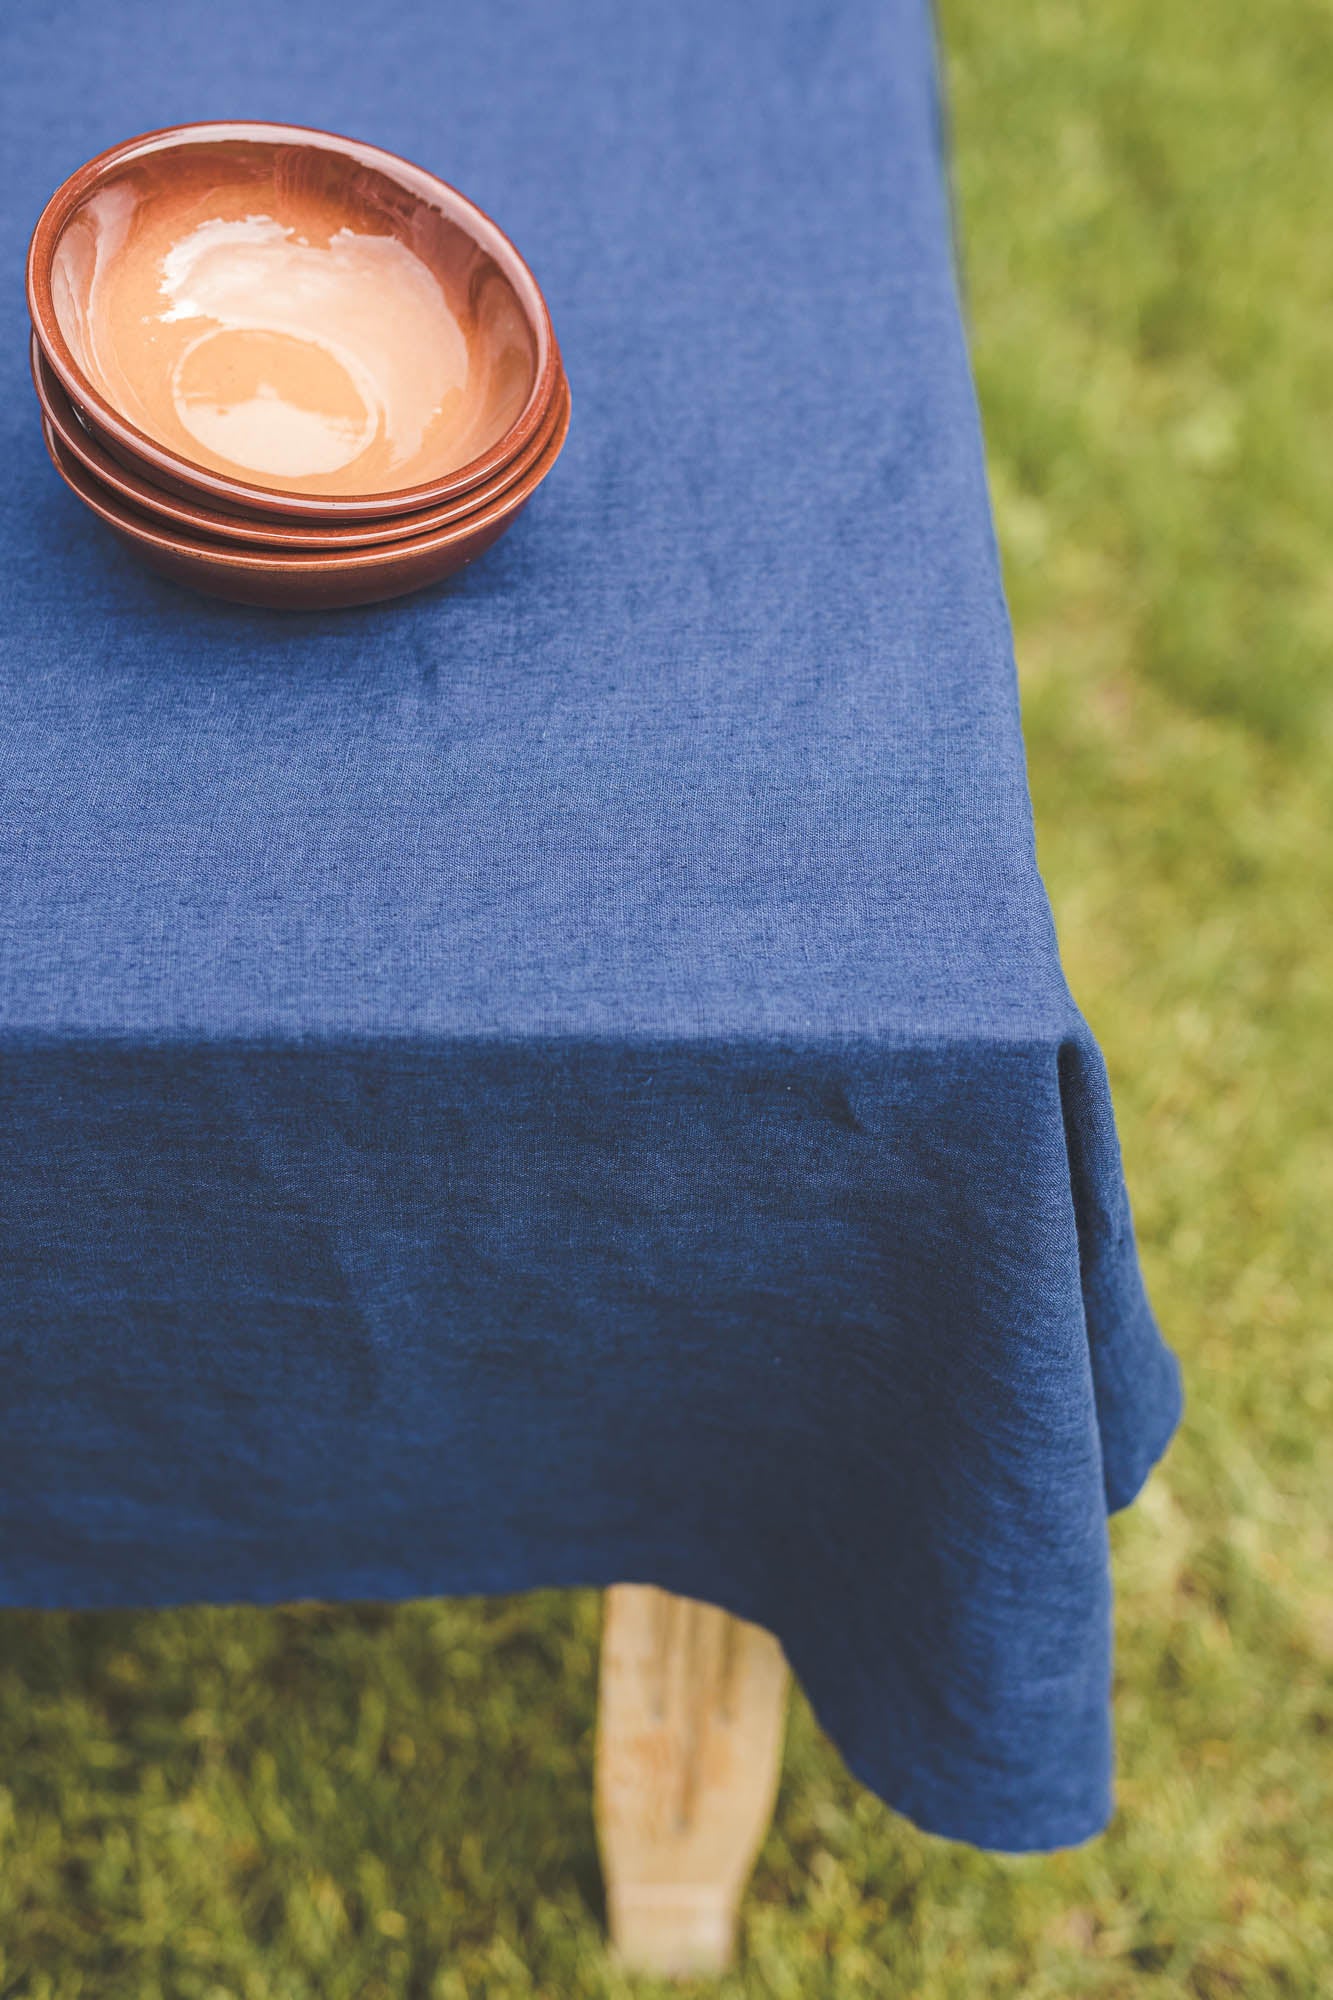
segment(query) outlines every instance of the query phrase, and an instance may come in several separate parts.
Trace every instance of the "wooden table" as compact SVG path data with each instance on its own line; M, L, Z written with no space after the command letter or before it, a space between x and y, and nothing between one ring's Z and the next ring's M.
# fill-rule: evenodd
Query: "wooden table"
M670 1976L725 1969L733 1957L739 1903L771 1816L779 1778L789 1675L780 1646L769 1633L717 1609L655 1588L626 1584L607 1592L602 1648L596 1759L596 1817L612 1941L628 1968Z

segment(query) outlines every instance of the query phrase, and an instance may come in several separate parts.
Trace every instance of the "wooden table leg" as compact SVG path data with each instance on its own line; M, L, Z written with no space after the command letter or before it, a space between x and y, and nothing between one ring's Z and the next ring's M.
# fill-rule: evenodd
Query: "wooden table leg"
M767 1632L706 1605L647 1586L621 1585L606 1592L596 1751L596 1816L612 1941L629 1969L672 1975L719 1971L732 1962L739 1902L770 1820L780 1771L788 1672L778 1642Z

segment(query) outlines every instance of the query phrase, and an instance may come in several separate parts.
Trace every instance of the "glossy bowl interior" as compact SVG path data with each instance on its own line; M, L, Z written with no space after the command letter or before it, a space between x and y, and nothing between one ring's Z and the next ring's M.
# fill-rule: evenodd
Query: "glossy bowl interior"
M59 189L40 218L29 252L29 303L38 340L59 383L112 454L153 482L227 509L298 518L376 518L429 506L481 484L529 442L549 412L558 364L549 318L536 281L502 231L453 188L382 150L301 127L208 123L136 138L89 163Z
M84 424L33 337L29 361L37 396L48 425L64 448L106 490L128 506L190 534L253 546L321 551L366 546L428 532L486 507L520 479L543 454L563 414L563 370L558 371L559 389L539 428L518 454L478 487L435 506L368 522L303 522L225 512L166 491L115 458Z
M558 393L559 416L547 444L525 475L489 504L442 528L369 547L321 551L244 547L190 534L135 510L99 482L65 446L44 417L43 433L49 454L62 479L93 512L159 570L198 590L251 603L281 608L317 607L372 602L426 586L466 565L504 533L550 471L562 449L569 425L569 395L562 381Z

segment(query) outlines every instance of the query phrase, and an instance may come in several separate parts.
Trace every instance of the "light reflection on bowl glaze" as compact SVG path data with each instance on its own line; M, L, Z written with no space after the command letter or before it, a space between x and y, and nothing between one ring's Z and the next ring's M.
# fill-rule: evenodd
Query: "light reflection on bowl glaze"
M203 593L253 605L281 609L323 609L372 603L426 587L467 566L506 532L551 469L564 444L569 424L569 392L562 379L557 390L559 413L548 446L523 477L490 504L441 529L368 548L320 552L238 547L185 534L135 511L109 492L68 452L44 416L43 435L52 461L64 482L124 542L160 573Z
M546 413L554 383L554 341L538 287L507 238L454 189L380 150L300 128L208 124L147 135L93 161L56 193L36 228L29 260L29 298L40 340L65 388L114 454L157 480L230 505L322 518L330 511L368 518L467 490L530 438Z
M478 488L436 506L370 522L294 522L260 516L240 516L208 508L161 489L114 458L82 422L51 369L34 335L30 344L30 364L34 385L45 418L61 444L101 486L132 509L149 514L190 534L264 547L321 550L366 546L428 532L488 505L524 475L547 447L564 410L558 395L541 427L518 455Z

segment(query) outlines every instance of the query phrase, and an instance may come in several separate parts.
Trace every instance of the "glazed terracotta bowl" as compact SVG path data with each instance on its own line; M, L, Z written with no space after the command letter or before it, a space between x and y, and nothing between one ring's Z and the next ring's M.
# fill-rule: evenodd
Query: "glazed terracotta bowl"
M367 546L426 533L485 507L522 478L545 453L563 413L564 395L558 392L538 430L516 456L477 488L438 505L370 522L297 522L267 516L230 514L163 490L113 457L81 419L44 356L34 334L29 352L33 381L46 422L62 446L107 493L131 508L191 535L260 547L321 550ZM563 369L558 370L558 383L563 390Z
M355 523L426 511L481 488L526 449L549 417L561 370L549 314L536 281L510 240L474 204L436 177L376 147L301 127L212 122L173 128L126 141L85 165L59 188L41 215L28 250L28 298L36 337L52 373L101 447L137 477L212 511L277 520Z
M560 384L557 422L543 453L518 480L492 502L441 528L368 547L319 551L250 547L191 534L136 510L90 474L43 419L44 438L55 467L72 491L155 570L206 594L278 609L320 609L370 603L428 586L466 566L506 532L551 469L563 445L569 421L568 390Z

